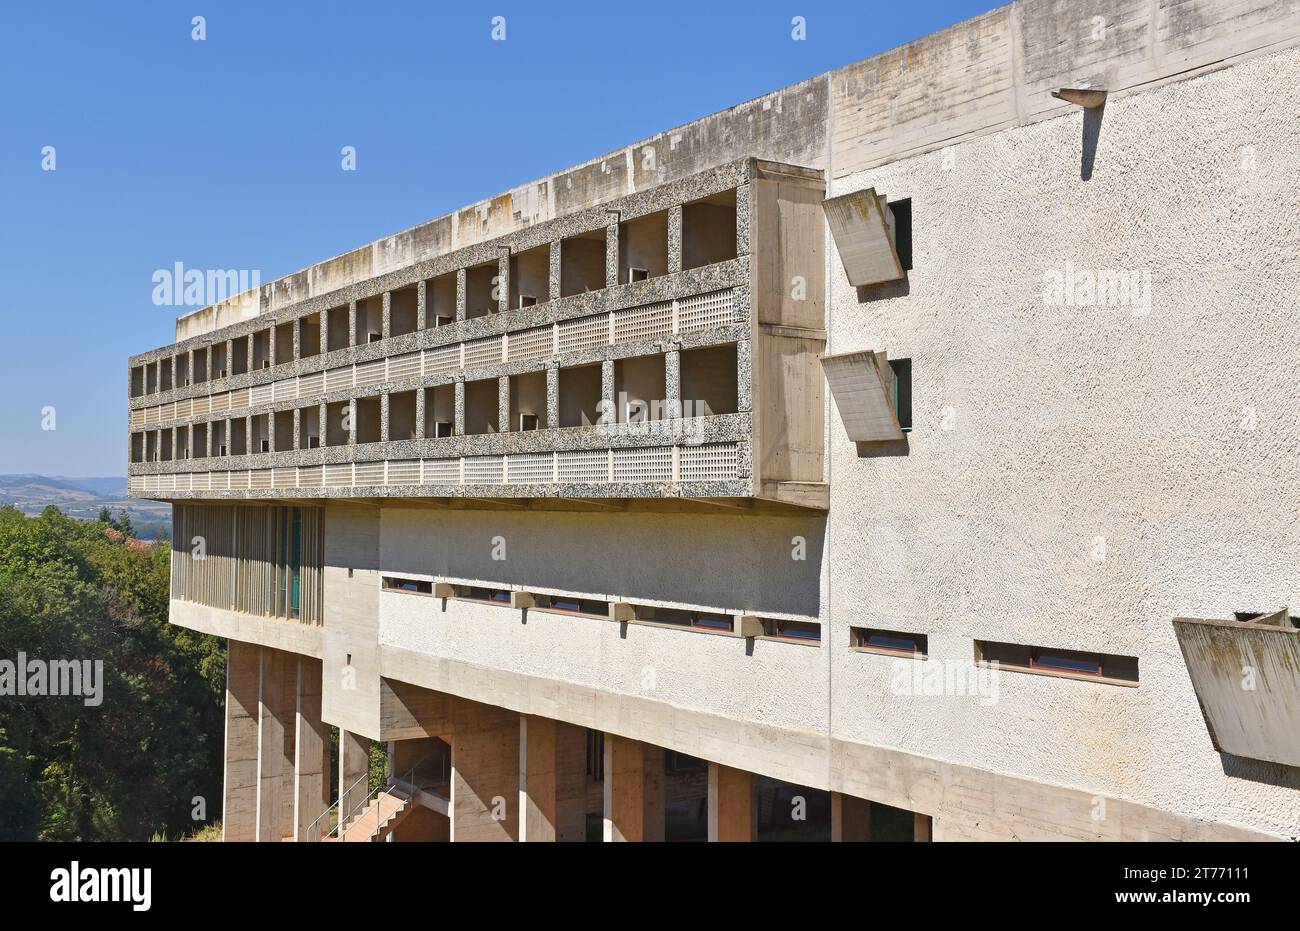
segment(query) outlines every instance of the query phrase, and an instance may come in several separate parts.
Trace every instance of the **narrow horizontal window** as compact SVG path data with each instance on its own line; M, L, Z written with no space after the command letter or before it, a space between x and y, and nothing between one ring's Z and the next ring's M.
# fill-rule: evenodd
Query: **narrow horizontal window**
M734 630L734 619L729 615L725 615L701 612L691 612L691 627L713 630L730 631Z
M814 622L799 621L780 619L766 619L763 623L768 637L796 640L803 642L818 643L821 639L821 625Z
M604 601L559 595L538 595L536 608L556 613L563 613L604 618L609 616L609 609L608 602Z
M1138 684L1138 659L1133 657L1065 649L987 641L975 641L975 655L977 662L984 664L998 663L999 667L1014 671L1134 685Z
M731 615L699 611L688 609L680 609L635 605L634 610L636 620L660 624L667 624L705 630L732 632L734 628L734 619Z
M455 585L453 589L456 599L461 600L509 606L511 602L510 591L475 586Z
M385 590L426 594L432 594L432 581L383 576L383 586Z
M862 627L851 627L851 647L859 651L906 656L921 659L928 657L928 635Z

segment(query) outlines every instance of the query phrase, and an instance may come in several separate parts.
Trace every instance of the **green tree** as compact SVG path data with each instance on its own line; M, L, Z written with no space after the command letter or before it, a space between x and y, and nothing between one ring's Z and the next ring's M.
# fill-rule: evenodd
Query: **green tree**
M209 820L219 814L224 673L224 643L167 623L170 549L168 545L144 546L128 537L111 538L107 532L113 521L76 522L52 507L32 519L11 508L0 508L0 658L64 659L103 660L102 704L91 708L76 696L0 696L0 840L147 840L152 834L187 835L200 826L190 817L195 797L204 798Z

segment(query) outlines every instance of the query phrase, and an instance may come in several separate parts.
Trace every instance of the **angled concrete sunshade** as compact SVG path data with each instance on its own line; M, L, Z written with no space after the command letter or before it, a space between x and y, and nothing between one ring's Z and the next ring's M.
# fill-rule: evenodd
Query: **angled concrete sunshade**
M834 240L849 281L855 287L903 279L905 273L895 246L893 216L884 196L876 194L874 187L823 200L823 208Z
M1300 633L1285 611L1247 621L1183 618L1173 619L1174 630L1214 749L1240 757L1300 767Z
M877 442L902 440L904 435L897 417L894 395L894 375L885 352L861 351L821 357L821 362L849 439L856 442Z

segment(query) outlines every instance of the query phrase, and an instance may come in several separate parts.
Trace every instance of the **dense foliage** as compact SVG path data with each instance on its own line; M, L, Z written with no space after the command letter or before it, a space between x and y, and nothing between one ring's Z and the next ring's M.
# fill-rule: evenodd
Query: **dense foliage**
M169 545L147 546L134 538L129 524L103 511L98 521L77 521L51 507L32 519L11 508L0 508L0 660L15 661L20 651L37 660L103 659L103 704L88 708L79 697L0 695L0 840L148 840L152 835L185 836L220 816L224 642L168 624Z

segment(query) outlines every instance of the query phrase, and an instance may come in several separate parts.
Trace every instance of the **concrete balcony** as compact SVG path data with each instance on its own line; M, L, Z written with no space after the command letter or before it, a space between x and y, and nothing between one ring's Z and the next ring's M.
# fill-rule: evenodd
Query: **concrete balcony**
M331 308L337 294L276 312L275 319L231 326L170 351L157 350L132 359L130 494L164 499L428 497L480 502L507 499L709 501L824 509L821 352L824 347L820 199L825 190L818 172L748 160L630 201L615 201L594 231L559 220L394 278ZM241 374L212 378L218 345L221 359L249 358ZM182 386L162 389L164 372L186 372ZM501 254L499 261L481 262L488 245ZM787 280L807 282L788 294Z
M1246 620L1174 619L1174 629L1213 745L1217 752L1300 767L1300 630L1284 608L1279 612Z

